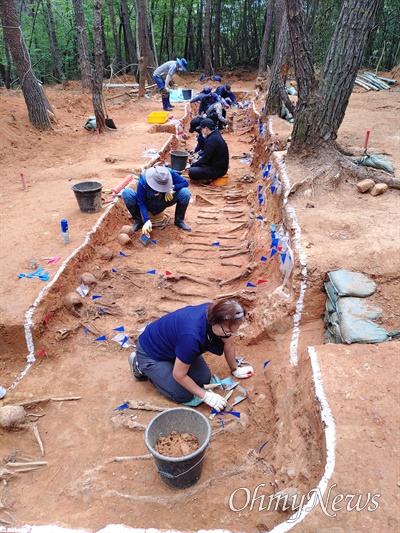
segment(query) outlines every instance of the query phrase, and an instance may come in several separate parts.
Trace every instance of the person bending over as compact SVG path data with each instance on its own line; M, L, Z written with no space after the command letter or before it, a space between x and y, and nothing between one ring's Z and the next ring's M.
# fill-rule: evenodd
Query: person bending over
M173 77L176 72L180 70L187 71L187 63L186 59L182 58L182 59L177 58L176 60L169 61L159 66L153 73L153 78L157 86L161 93L162 98L163 108L166 111L171 111L173 108L170 103L170 86L173 82Z
M227 144L211 119L207 118L202 120L200 124L201 132L202 136L206 139L202 156L191 164L188 171L190 179L194 181L210 182L226 174L229 166L229 152Z
M229 84L225 84L220 86L216 88L215 93L219 95L222 99L230 98L233 104L237 103L236 102L236 98L234 94L231 90L231 86Z
M191 228L185 224L184 219L188 204L190 200L191 194L188 188L188 182L175 171L166 167L160 166L155 166L148 169L141 175L138 183L136 192L129 188L125 188L122 192L122 198L134 221L133 229L136 233L141 227L144 234L149 234L152 229L152 224L149 218L149 212L154 216L164 211L165 208L176 204L174 224L185 231L191 231Z
M202 388L211 381L211 372L202 355L206 350L218 356L223 354L230 370L236 378L248 378L254 374L253 366L237 366L235 345L233 337L245 322L245 313L241 305L236 300L225 300L214 303L206 303L194 306L188 306L167 314L148 325L138 339L135 352L130 353L129 361L133 377L139 381L150 380L157 390L170 399L179 404L190 402L195 395L211 407L219 411L225 408L226 400L218 394Z

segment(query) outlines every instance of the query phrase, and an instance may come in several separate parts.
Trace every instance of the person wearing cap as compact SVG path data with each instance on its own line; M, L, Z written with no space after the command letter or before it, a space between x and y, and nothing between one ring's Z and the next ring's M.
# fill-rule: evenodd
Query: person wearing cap
M234 94L231 90L231 86L229 84L225 84L225 85L218 86L215 91L215 93L224 99L229 98L232 102L232 104L236 103L236 98Z
M200 126L201 122L203 119L200 117L196 117L191 120L190 124L189 133L193 133L196 132L198 133L197 138L197 144L195 148L195 149L189 151L190 154L197 153L201 155L204 148L205 143L205 139L202 135Z
M211 93L212 92L212 88L208 86L207 86L205 87L204 87L200 93L199 93L194 97L190 100L190 103L195 103L202 100L202 98L206 95Z
M200 102L198 113L199 116L203 116L203 118L207 118L204 115L210 106L218 101L220 97L215 93L211 91L207 92L206 92Z
M227 144L211 119L207 118L201 121L200 125L202 136L206 139L202 155L199 159L191 163L188 171L190 179L194 181L210 182L226 174L229 166L229 152Z
M218 128L221 131L228 122L226 118L226 110L231 106L232 102L229 98L225 99L222 99L209 106L206 112L206 117L211 119Z
M171 106L170 101L170 86L173 82L173 77L176 72L181 70L186 72L187 68L187 63L186 59L182 58L181 59L177 58L176 60L168 61L161 65L155 70L153 74L153 78L157 86L161 93L162 97L163 109L166 111L171 111L173 107Z
M211 379L211 372L202 354L207 351L219 356L223 354L227 364L234 377L238 379L248 378L254 375L253 367L236 358L234 337L246 323L244 308L235 300L221 300L214 303L209 302L194 306L188 306L175 310L148 324L137 340L136 351L131 353L128 359L133 377L138 381L150 381L160 393L177 403L195 406L202 402L221 412L225 407L227 402L221 395L203 388Z
M135 232L142 228L142 233L149 234L152 230L152 224L149 216L149 212L154 216L164 211L165 208L176 204L174 224L178 227L186 231L191 231L191 228L185 224L184 219L188 204L190 200L191 194L188 188L188 182L178 173L173 170L163 166L154 166L146 170L140 177L137 187L137 192L127 187L122 192L122 197L124 202L134 221L133 228Z

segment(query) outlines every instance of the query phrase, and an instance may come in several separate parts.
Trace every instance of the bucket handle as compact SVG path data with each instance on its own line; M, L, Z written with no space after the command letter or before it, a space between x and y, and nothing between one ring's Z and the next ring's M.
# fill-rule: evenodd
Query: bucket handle
M158 469L157 465L155 464L153 456L152 455L152 459L154 463L159 474L168 478L173 479L174 479L186 474L201 463L204 459L205 458L205 454L204 454L199 461L192 466L188 469L180 474L174 475L168 472ZM208 444L207 447L208 449Z

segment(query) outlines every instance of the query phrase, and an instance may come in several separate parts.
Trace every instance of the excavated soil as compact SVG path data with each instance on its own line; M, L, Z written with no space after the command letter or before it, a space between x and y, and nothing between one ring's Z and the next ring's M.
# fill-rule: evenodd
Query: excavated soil
M80 212L70 186L80 181L97 180L110 189L132 172L137 176L157 149L168 162L170 149L193 149L196 137L187 133L189 120L196 109L177 104L172 115L182 119L183 128L175 138L168 130L147 124L147 114L161 108L157 94L139 102L127 91L107 93L108 112L119 129L100 136L81 127L92 113L90 100L73 83L66 88L46 89L59 121L53 132L38 133L29 125L21 93L0 92L2 188L1 195L1 385L9 390L0 404L22 403L38 429L43 448L32 430L0 431L2 462L47 461L45 466L31 472L7 475L0 491L2 525L51 524L94 531L109 524L125 524L132 527L189 530L224 528L233 531L268 531L289 517L275 507L258 513L247 504L245 495L259 487L266 498L290 486L303 495L318 484L324 472L326 457L324 430L306 347L323 345L325 297L323 282L329 269L344 268L362 272L376 281L378 289L372 300L384 310L378 322L389 331L399 325L399 193L395 188L378 197L358 194L353 177L336 184L320 182L291 196L289 202L297 214L301 235L297 235L283 195L268 193L260 204L261 164L271 162L279 175L291 126L279 118L272 122L273 137L265 145L258 135L258 118L251 106L235 110L233 131L224 133L231 155L228 187L214 188L191 184L192 200L185 217L193 232L185 233L172 224L152 231L152 242L143 247L136 234L125 247L117 240L121 227L132 222L121 200L103 193L103 213L87 214ZM175 491L163 485L144 444L144 429L157 412L125 407L137 401L148 402L159 409L176 406L146 382L136 382L131 376L127 358L132 349L112 340L121 333L134 343L146 323L184 305L193 305L234 294L248 311L248 325L236 342L238 355L252 363L256 375L242 382L248 397L235 407L240 417L224 413L209 420L213 431L200 482L186 491ZM399 135L392 128L400 109L398 88L371 94L355 88L338 140L360 156L366 129L371 129L370 151L388 153L397 171L400 164ZM284 288L278 258L270 257L271 224L283 224L290 231L297 262L289 282ZM263 100L255 95L252 75L228 78L241 101L254 100L259 111ZM80 286L85 272L94 275L89 292L76 306L65 306L65 298ZM392 436L391 417L398 421L398 405L386 401L380 432ZM369 450L372 469L393 469L395 450L379 459ZM206 354L212 372L223 378L229 376L225 360ZM285 170L292 184L308 175L303 167L292 162ZM50 285L37 278L17 277L42 267L50 274ZM69 219L70 244L61 244L60 219ZM182 83L200 90L197 77L188 75ZM24 173L29 190L23 191L19 173ZM202 404L197 409L208 417L211 410ZM293 327L300 312L301 320L296 336ZM360 481L357 490L368 490L367 481ZM290 364L294 350L301 364ZM271 141L280 151L271 157ZM384 387L385 374L379 373L379 386ZM307 268L301 253L306 250ZM361 403L359 417L365 416Z

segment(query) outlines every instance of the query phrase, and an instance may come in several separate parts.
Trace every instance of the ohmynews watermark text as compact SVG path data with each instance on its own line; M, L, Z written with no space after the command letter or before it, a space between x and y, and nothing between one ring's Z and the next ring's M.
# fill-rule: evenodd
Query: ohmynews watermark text
M325 495L321 492L320 488L314 488L300 497L296 493L290 494L283 491L270 495L259 493L260 489L267 485L261 482L253 491L246 487L241 487L233 491L230 496L228 501L230 509L235 512L239 512L245 510L262 512L263 511L276 511L280 509L283 511L291 511L295 513L287 522L295 522L298 518L303 510L309 512L319 504L324 514L330 518L335 518L338 512L343 511L351 512L353 511L360 512L366 509L369 512L376 511L379 505L378 499L382 494L371 494L369 491L366 495L360 494L346 494L340 493L333 496L332 491L338 484L331 485Z

